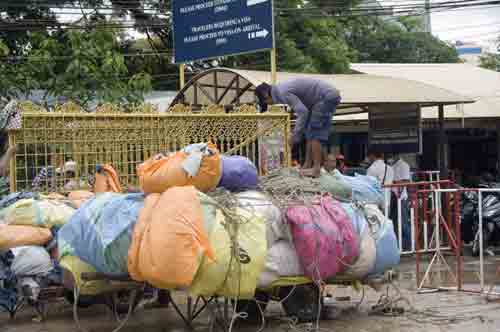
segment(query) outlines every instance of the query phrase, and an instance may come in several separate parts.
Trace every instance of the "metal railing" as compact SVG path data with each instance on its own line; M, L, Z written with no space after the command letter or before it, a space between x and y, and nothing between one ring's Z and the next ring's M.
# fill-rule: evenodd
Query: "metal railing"
M88 180L94 173L98 164L110 164L115 168L124 186L137 184L136 168L141 162L158 153L174 152L189 144L210 141L216 144L221 153L232 155L242 155L254 162L262 175L271 168L290 166L291 153L287 141L290 130L290 117L284 108L275 107L269 112L262 114L256 113L255 107L247 106L234 113L221 113L210 108L203 112L194 114L188 106L177 105L170 113L97 113L75 112L71 113L47 112L22 112L22 129L9 131L9 144L17 147L16 157L11 162L10 183L12 191L32 190L33 179L45 168L52 168L55 190L45 183L38 191L63 191L64 183L68 180L63 172L55 172L69 160L74 161L76 165L74 172L77 179Z

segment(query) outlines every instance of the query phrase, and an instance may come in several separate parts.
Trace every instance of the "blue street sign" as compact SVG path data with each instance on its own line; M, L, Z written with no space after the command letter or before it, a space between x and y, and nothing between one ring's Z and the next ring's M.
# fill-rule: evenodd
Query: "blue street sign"
M174 47L175 63L181 63L224 56L272 49L274 45L273 15L272 0L173 0Z

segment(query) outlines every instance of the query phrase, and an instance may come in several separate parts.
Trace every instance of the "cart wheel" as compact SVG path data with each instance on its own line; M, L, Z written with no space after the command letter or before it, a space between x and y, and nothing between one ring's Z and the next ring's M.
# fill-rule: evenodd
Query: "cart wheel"
M257 291L255 295L255 300L238 300L236 306L236 312L244 312L248 314L247 320L254 322L262 320L262 315L264 314L270 299L270 295L266 293Z
M313 284L306 285L302 285L294 287L282 287L279 291L279 296L282 302L282 306L285 312L288 316L297 318L299 322L310 322L316 320L318 316L320 307L319 302L320 293L317 286Z

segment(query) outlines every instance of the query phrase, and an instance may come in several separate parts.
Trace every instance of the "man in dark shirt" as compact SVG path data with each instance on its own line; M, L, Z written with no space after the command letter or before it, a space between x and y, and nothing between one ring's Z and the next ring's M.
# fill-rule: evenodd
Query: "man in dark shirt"
M295 126L292 134L289 139L291 145L298 143L304 138L306 139L306 160L303 166L302 174L306 176L316 177L320 176L322 157L322 144L327 144L332 123L332 118L341 99L339 91L332 86L318 79L305 78L301 78L284 82L273 86L263 83L256 88L256 95L259 100L260 107L264 113L267 109L267 105L276 104L286 104L291 107L296 116Z

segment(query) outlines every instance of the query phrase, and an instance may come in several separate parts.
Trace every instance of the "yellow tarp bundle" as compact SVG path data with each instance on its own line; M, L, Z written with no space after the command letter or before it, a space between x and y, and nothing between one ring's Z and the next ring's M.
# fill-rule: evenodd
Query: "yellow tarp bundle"
M22 199L4 209L0 213L0 217L3 223L11 225L16 225L33 226L50 228L54 226L62 226L71 218L75 211L76 210L57 200L46 199L42 200L28 199Z
M60 262L60 266L68 271L72 274L76 286L79 290L80 295L95 295L104 293L112 288L111 284L107 281L102 280L85 282L81 278L81 273L93 273L97 272L95 268L79 259L78 257L72 256L64 256Z
M232 256L232 244L229 231L225 227L231 227L220 210L217 211L216 221L209 236L210 242L215 252L215 262L204 259L190 289L191 294L205 296L218 295L230 298L249 299L254 297L258 278L263 269L266 255L267 255L266 228L264 220L239 207L236 212L241 218L242 222L237 225L236 239L239 249L238 257Z
M161 194L151 194L146 197L144 206L139 215L139 219L134 229L133 237L128 256L128 270L131 277L137 281L146 281L155 287L163 289L186 288L190 286L204 256L208 263L214 259L214 254L209 242L207 233L204 228L203 214L199 197L195 188L191 186L186 187L174 187Z

